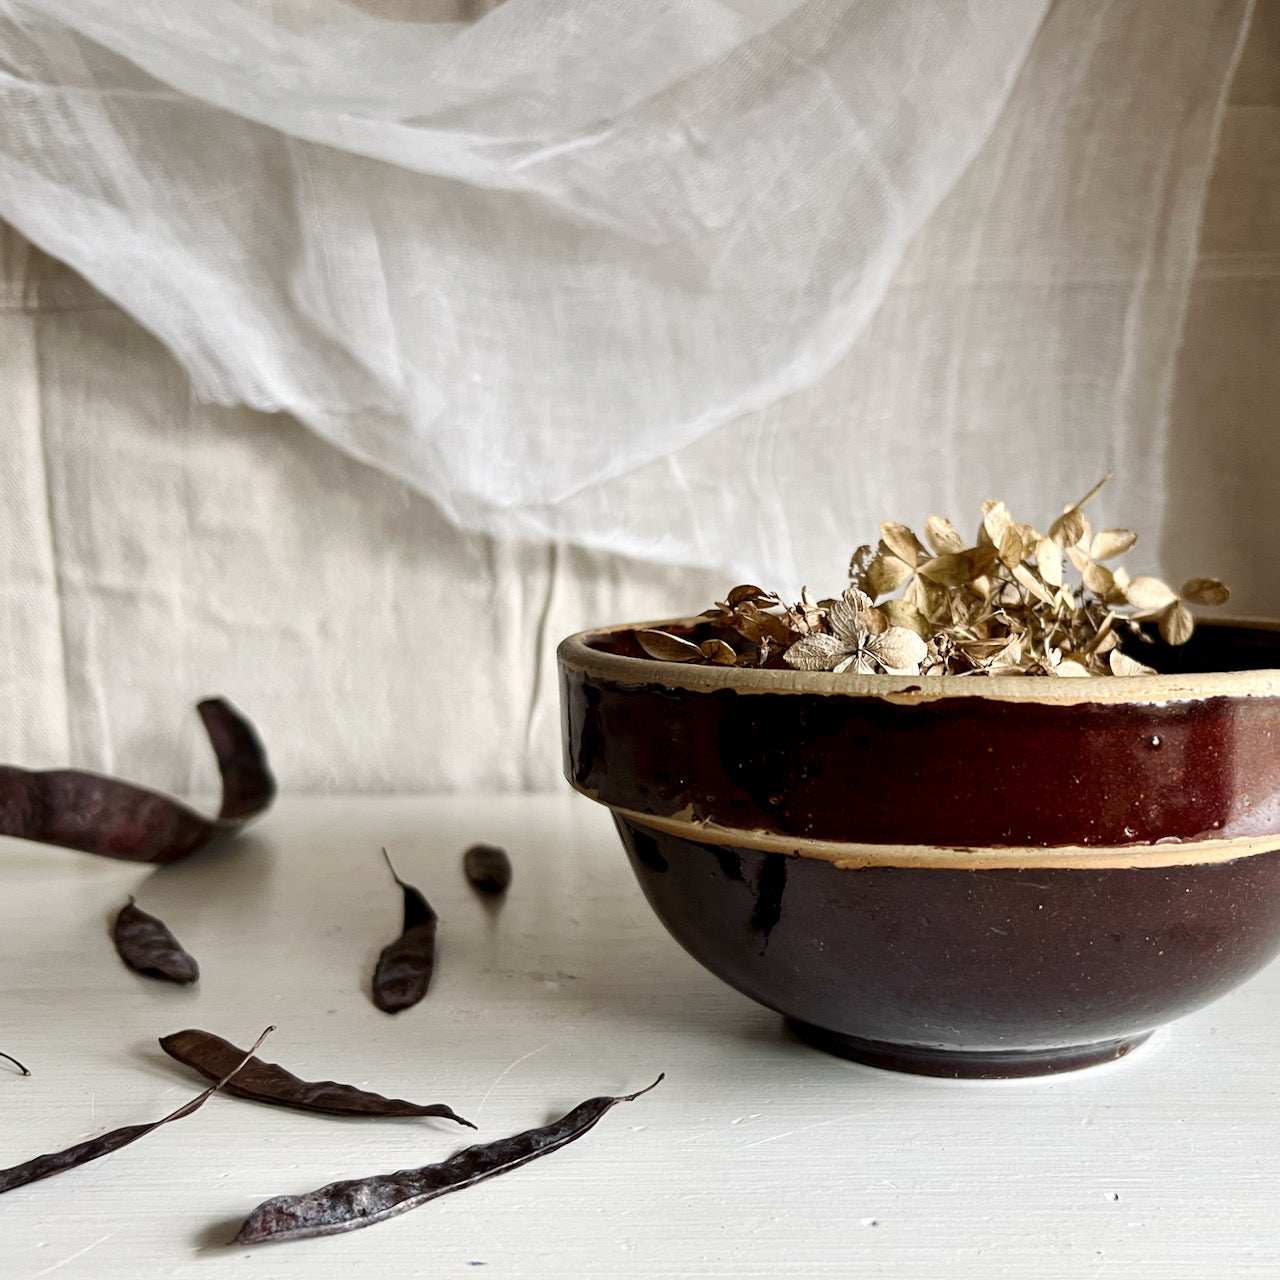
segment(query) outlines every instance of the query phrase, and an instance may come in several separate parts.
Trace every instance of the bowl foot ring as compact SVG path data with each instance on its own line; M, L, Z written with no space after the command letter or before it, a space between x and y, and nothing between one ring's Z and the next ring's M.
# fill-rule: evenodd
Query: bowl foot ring
M1072 1071L1113 1061L1124 1056L1148 1039L1150 1032L1090 1044L1033 1050L965 1051L872 1041L831 1031L790 1018L787 1025L803 1041L832 1054L875 1067L902 1072L959 1079L999 1079L1022 1078Z

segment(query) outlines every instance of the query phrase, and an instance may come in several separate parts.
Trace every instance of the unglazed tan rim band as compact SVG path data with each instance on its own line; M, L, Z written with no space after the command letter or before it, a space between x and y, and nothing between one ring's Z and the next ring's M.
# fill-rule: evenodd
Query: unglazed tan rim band
M693 691L730 689L740 694L816 694L873 697L896 704L913 705L954 698L975 698L1005 702L1031 702L1046 705L1115 704L1146 705L1201 700L1213 697L1280 697L1280 669L1125 677L1060 678L1015 676L969 677L952 675L915 677L726 667L635 658L592 648L589 639L632 630L692 625L700 619L680 618L599 628L569 636L559 645L558 658L562 666L619 683L651 684ZM1210 619L1210 626L1247 626L1259 630L1280 631L1280 623L1268 620Z
M864 844L788 837L760 831L743 830L685 819L652 815L617 806L607 806L628 822L694 842L794 855L830 862L842 869L886 866L965 870L1028 868L1053 869L1112 869L1179 866L1221 863L1280 849L1280 835L1115 847L1054 846L1050 847L953 847L918 845ZM589 792L576 788L593 799Z

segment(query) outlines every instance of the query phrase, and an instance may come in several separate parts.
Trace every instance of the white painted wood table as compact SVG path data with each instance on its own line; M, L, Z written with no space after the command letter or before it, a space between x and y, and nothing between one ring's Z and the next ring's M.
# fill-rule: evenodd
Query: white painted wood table
M227 1247L238 1221L261 1199L345 1177L435 1162L470 1141L443 1121L337 1121L215 1096L202 1111L102 1161L0 1198L0 1278L150 1280L159 1277L676 1277L1141 1278L1280 1276L1280 966L1204 1011L1169 1028L1126 1061L1030 1083L957 1083L886 1073L830 1058L789 1038L778 1018L717 982L670 941L640 896L603 809L570 796L285 800L245 836L180 866L160 871L12 841L0 841L0 1047L29 1062L32 1078L0 1072L0 1166L168 1112L200 1085L156 1048L158 1035L196 1025L246 1044L268 1022L279 1026L262 1054L311 1078L336 1078L413 1100L446 1101L478 1123L484 1140L542 1123L590 1095L638 1089L664 1069L667 1081L561 1153L373 1228L339 1237L252 1249ZM376 1011L365 994L373 959L398 928L400 900L377 855L384 843L442 917L437 978L425 1003L394 1018ZM168 923L203 965L197 989L173 989L127 972L112 952L107 925L129 891ZM507 846L517 879L501 912L491 914L461 879L459 850L479 838Z

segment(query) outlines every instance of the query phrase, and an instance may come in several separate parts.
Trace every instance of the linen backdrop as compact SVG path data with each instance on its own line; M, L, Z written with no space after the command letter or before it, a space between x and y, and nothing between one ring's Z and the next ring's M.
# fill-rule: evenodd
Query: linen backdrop
M1119 471L1099 508L1140 528L1142 564L1222 576L1236 589L1237 613L1280 610L1280 572L1271 553L1280 375L1280 3L1070 4L1051 7L976 158L906 244L849 346L813 381L716 427L675 452L512 521L546 520L549 540L461 530L411 484L343 454L287 416L201 402L182 366L113 302L9 228L0 239L0 674L8 714L0 720L2 758L35 765L75 762L183 790L212 780L188 705L207 692L227 693L259 721L285 786L360 790L556 785L555 640L588 623L696 610L754 566L828 590L840 585L847 551L887 515L914 520L936 508L966 521L980 498L998 494L1035 520L1113 465ZM578 539L668 558L668 564L571 543ZM729 456L748 489L714 483Z

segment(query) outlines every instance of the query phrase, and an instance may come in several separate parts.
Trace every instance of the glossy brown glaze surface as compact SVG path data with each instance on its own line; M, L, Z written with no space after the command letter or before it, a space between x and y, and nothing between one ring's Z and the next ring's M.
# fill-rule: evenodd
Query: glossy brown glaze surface
M644 893L675 938L714 974L788 1018L799 1035L829 1051L902 1070L984 1078L1064 1070L1122 1056L1160 1024L1197 1008L1253 973L1280 951L1280 632L1266 625L1203 627L1160 676L1124 679L842 677L786 671L688 667L644 659L629 627L574 636L560 647L566 775L577 788L610 806Z
M656 815L680 814L719 825L813 839L929 845L1026 846L1076 845L1110 847L1172 839L1184 841L1280 833L1280 699L1215 697L1161 704L1108 703L1065 705L959 698L904 705L873 697L670 688L654 684L627 684L566 667L562 672L567 776L575 785L607 804Z
M913 704L834 692L778 692L730 687L705 690L621 680L561 663L567 777L598 800L642 813L680 814L702 822L817 840L854 840L870 844L1015 846L1079 845L1108 847L1168 840L1190 841L1280 833L1280 698L1225 695L1151 703L1136 701L1064 704L948 697ZM1280 636L1242 629L1240 654L1256 661L1264 651L1280 665ZM1214 658L1230 660L1229 639L1206 627Z
M619 820L618 827L637 878L660 920L689 953L734 988L805 1025L800 1032L828 1049L874 1060L838 1039L866 1042L893 1066L942 1074L997 1075L1033 1074L1117 1056L1157 1025L1196 1009L1258 970L1280 950L1280 851L1208 865L1130 869L959 870L897 867L841 868L820 860L696 843Z

